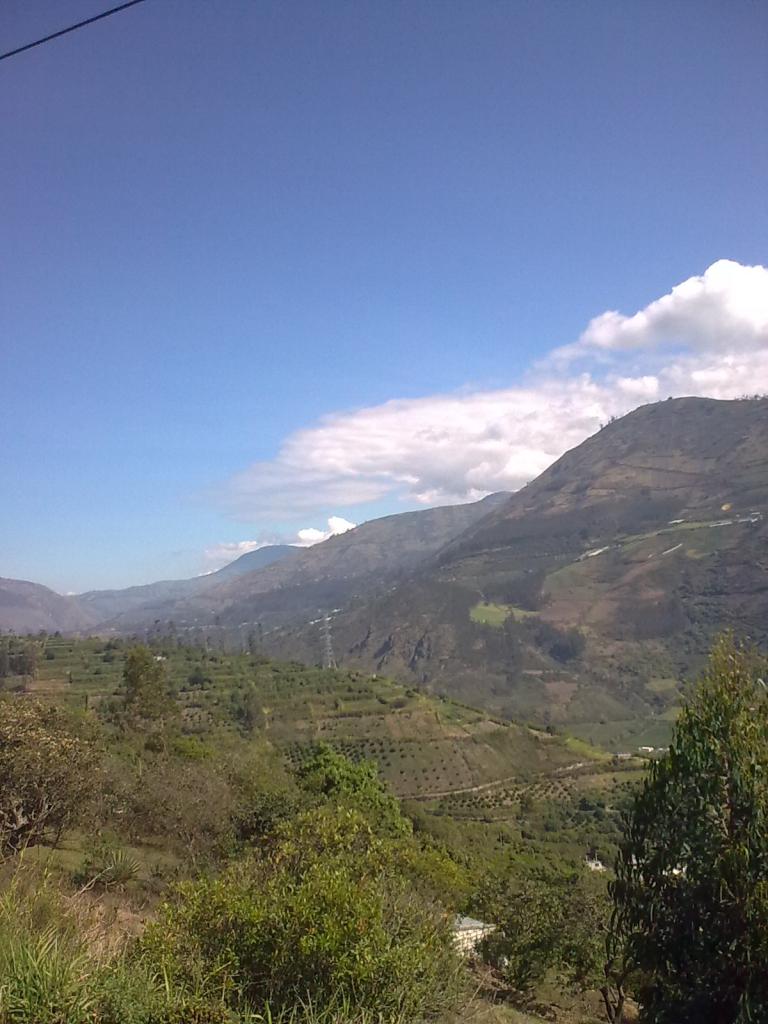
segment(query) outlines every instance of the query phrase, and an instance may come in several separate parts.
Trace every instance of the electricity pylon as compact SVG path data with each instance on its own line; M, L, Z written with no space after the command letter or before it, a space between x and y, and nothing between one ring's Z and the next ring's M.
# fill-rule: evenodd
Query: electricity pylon
M329 615L325 615L322 620L323 656L323 661L325 669L336 669L337 665L333 650L331 630L331 620Z

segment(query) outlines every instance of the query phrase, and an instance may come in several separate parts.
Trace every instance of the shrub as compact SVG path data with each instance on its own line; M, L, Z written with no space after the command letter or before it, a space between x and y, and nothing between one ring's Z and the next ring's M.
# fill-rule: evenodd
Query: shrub
M398 801L379 778L376 763L371 761L353 762L326 744L320 744L311 756L302 763L297 772L298 781L307 792L350 805L361 811L375 822L377 831L390 833L394 835L410 832L410 823L401 813Z
M109 889L121 889L138 877L140 870L140 863L124 850L101 840L84 857L82 865L75 874L75 880L78 885L90 888Z
M72 824L83 811L94 788L97 754L92 743L73 727L73 723L60 708L39 701L9 698L0 701L0 857L45 841L56 842L64 828Z
M377 838L363 815L356 811L326 808L305 814L282 828L268 851L245 858L217 879L182 885L143 939L143 947L152 964L182 986L193 986L208 978L212 988L224 992L231 1007L269 1005L279 1013L307 1000L322 1010L340 1000L351 1000L358 1010L380 1013L385 1020L403 1013L410 1021L452 1006L459 994L461 976L446 916L428 899L413 892L408 883L403 841Z

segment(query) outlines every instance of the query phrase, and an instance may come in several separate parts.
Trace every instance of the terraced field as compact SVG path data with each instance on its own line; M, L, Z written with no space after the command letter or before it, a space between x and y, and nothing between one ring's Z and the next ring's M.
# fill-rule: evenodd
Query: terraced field
M155 646L155 657L162 663L179 707L183 732L215 745L251 737L265 738L296 763L318 742L325 741L351 757L376 760L381 773L399 796L412 797L469 789L512 777L525 781L562 768L575 760L567 739L502 720L449 699L430 696L393 681L355 671L338 671L167 644ZM16 688L84 710L103 711L122 702L122 675L126 643L97 639L75 640L42 636L35 641L38 668L34 676L5 680L6 688ZM601 755L592 749L587 756L596 759Z

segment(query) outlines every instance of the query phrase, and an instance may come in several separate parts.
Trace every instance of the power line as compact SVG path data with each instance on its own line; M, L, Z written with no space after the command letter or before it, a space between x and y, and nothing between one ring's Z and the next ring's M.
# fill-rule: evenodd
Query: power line
M38 46L88 25L126 9L144 1L145 0L129 0L115 7L37 40L7 52L0 55L0 60L3 60Z

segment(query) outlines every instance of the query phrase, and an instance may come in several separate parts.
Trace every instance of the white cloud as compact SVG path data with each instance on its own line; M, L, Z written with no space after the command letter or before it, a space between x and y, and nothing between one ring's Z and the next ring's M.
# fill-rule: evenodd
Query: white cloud
M351 522L339 516L330 516L327 521L327 530L321 530L314 528L304 528L299 530L297 534L297 541L294 542L297 546L306 547L322 542L333 536L341 535L355 528L357 524Z
M357 524L339 516L332 516L327 519L327 529L307 528L299 529L294 536L287 536L272 535L267 539L232 542L223 542L205 549L203 556L206 569L198 575L209 575L245 554L275 544L287 544L299 547L308 547L355 528Z
M649 401L691 394L725 399L768 390L768 269L721 260L631 316L612 311L593 319L576 343L556 350L546 362L533 369L524 385L501 389L393 400L377 406L332 414L286 438L274 460L253 464L229 481L224 501L231 514L246 521L284 522L393 497L415 506L474 500L492 491L518 488L609 419ZM328 531L304 530L305 544L325 537ZM581 361L578 373L571 368L574 359Z
M730 260L718 260L701 275L691 277L632 316L627 316L615 311L606 311L592 320L576 344L557 349L553 357L568 359L598 352L612 352L665 347L682 347L697 351L723 352L732 349L745 351L763 348L768 344L768 268L760 266L745 266Z

